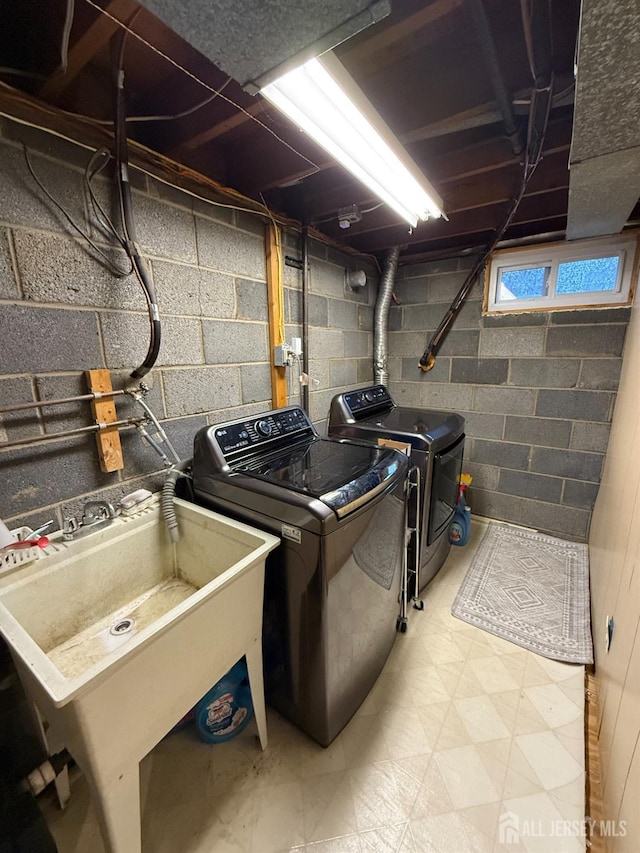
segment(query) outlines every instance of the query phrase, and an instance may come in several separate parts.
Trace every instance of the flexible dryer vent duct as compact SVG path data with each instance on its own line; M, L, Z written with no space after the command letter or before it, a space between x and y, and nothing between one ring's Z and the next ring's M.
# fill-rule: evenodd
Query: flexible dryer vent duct
M374 377L377 384L388 384L388 343L387 339L388 317L399 259L399 247L394 247L388 250L385 260L385 264L379 286L375 312L374 335Z

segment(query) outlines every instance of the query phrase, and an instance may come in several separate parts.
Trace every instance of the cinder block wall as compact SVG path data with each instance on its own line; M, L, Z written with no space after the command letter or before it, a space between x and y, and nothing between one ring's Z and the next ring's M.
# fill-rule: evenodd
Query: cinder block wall
M20 141L28 143L35 173L77 222L89 230L93 239L126 269L125 254L110 247L91 214L82 174L91 151L7 121L0 131L0 405L66 397L86 392L82 370L107 367L115 372L115 387L123 387L131 370L143 360L148 344L148 320L143 292L132 274L118 280L99 263L93 250L78 236L38 188L27 171ZM151 386L148 401L181 456L191 456L193 435L202 426L271 409L264 232L266 223L259 217L209 204L132 169L134 211L139 245L149 262L164 324L159 363L145 380ZM125 470L110 475L100 471L93 435L0 451L0 515L10 526L35 523L77 512L82 499L98 495L114 500L139 487L159 488L161 461L134 431L122 433ZM322 422L333 393L372 380L372 326L376 279L371 266L366 291L353 294L345 285L345 268L355 267L354 259L311 241L310 374L317 382L311 394L311 417ZM88 402L0 416L0 442L88 425L92 421ZM285 266L285 315L287 339L301 334L301 271ZM141 410L127 398L116 401L119 417L141 415ZM286 233L284 254L300 259L299 236ZM110 182L97 179L96 190L103 203L113 206ZM299 401L298 370L291 377L292 402Z
M432 371L423 373L417 365L431 335L466 277L468 260L453 260L401 268L395 292L401 303L392 305L390 317L390 391L399 404L458 411L466 417L467 437L464 467L474 478L470 494L471 509L481 515L518 523L576 540L586 539L606 451L630 309L565 311L482 317L482 285L476 284L442 346Z

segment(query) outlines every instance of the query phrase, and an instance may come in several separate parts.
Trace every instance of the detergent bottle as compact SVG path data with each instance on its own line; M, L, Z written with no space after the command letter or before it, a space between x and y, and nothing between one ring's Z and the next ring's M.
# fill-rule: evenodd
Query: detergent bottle
M471 514L470 507L467 505L464 493L473 479L469 474L461 474L460 478L458 494L458 501L449 529L449 540L452 545L461 546L466 544L470 535L471 523Z
M195 708L195 723L200 739L207 743L220 743L228 740L243 730L253 715L253 708L245 659L243 658L199 701Z

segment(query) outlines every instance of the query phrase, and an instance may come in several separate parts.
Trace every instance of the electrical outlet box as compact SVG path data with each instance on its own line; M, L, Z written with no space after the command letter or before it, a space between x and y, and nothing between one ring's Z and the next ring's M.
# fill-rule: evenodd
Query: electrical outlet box
M362 215L357 204L353 204L348 206L340 208L338 212L338 222L341 229L348 229L353 224L360 222L362 218Z
M289 349L288 345L283 343L279 345L274 346L274 366L279 367L283 367L287 366L288 362L289 354Z

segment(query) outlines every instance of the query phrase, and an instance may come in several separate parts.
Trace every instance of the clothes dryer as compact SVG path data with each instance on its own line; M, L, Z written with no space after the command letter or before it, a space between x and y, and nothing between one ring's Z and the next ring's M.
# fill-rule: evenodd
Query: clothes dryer
M408 595L415 595L426 586L442 566L450 550L448 530L457 503L459 479L462 468L465 422L461 415L445 411L397 406L384 385L376 385L337 395L331 401L327 429L329 437L360 441L366 440L378 445L397 443L410 449L410 459L419 481L413 518L409 522L417 534L410 540L408 563L414 588L409 588ZM415 590L415 577L417 572L419 580Z

